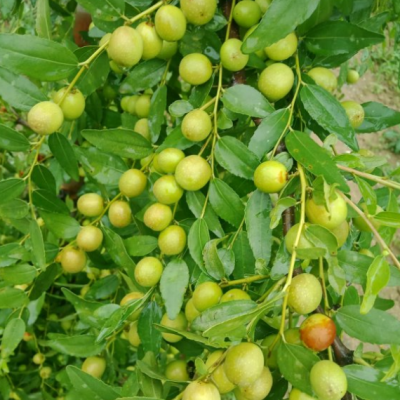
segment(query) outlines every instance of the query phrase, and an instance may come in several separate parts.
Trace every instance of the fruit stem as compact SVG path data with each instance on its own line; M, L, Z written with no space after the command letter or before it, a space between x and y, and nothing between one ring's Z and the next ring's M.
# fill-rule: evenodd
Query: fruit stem
M145 16L152 13L154 11L161 7L163 4L164 6L164 1L159 1L159 2L155 4L151 7L142 12L135 16L130 19L127 20L126 25L130 25L139 20Z
M199 219L204 218L207 206L209 195L209 191L207 191L207 193L204 204L202 210L200 217L201 218Z
M88 59L83 62L79 63L79 66L86 66L92 62L95 58L103 52L108 45L110 41L109 38L105 43L96 50Z
M361 217L371 230L375 237L382 251L382 252L386 251L392 260L395 266L400 270L400 262L394 254L387 245L377 230L361 209L353 202L346 196L342 192L336 191L356 213Z
M166 65L165 70L164 72L159 86L160 86L160 87L165 85L166 83L166 81L169 69L171 62L172 59L169 59Z
M98 223L103 217L106 213L112 204L120 198L122 197L122 193L117 194L112 200L108 202L102 213L93 221L89 224L91 225L94 225Z
M213 98L202 106L201 108L200 106L200 110L204 110L206 109L216 101L216 97Z
M239 234L242 230L243 226L245 222L245 217L243 217L243 218L238 229L235 233L231 242L230 243L228 247L228 249L231 249L237 238Z
M256 275L250 277L236 280L230 281L225 281L220 283L219 285L224 288L226 287L233 286L250 283L253 282L266 279L270 276L267 275Z
M325 314L327 314L329 309L329 301L327 292L326 288L325 279L324 268L323 263L323 259L321 256L319 259L319 272L323 290L324 296L324 308Z
M70 92L75 85L78 80L83 73L87 68L86 66L82 66L81 68L76 75L67 88L63 94L63 95L59 101L56 103L59 105L64 101L66 97Z

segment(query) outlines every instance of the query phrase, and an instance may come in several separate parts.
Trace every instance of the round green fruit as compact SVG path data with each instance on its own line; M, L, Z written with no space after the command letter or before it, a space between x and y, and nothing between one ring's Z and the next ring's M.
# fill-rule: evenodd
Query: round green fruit
M187 329L187 321L185 316L181 311L174 320L169 319L168 315L164 314L161 320L160 324L163 326L178 330L182 330L183 331ZM183 339L182 336L174 334L166 333L162 332L162 337L168 342L172 343L176 343Z
M83 95L79 90L75 88L71 89L64 99L60 104L60 102L64 96L68 88L61 88L55 95L53 99L55 103L59 104L60 107L66 120L74 120L79 118L83 114L85 107L85 99Z
M314 80L316 84L328 91L332 93L337 87L337 79L333 72L330 70L326 68L321 67L317 67L312 69L307 74Z
M134 274L135 278L139 285L146 287L151 287L156 285L160 281L163 270L163 266L160 260L154 257L145 257L138 262L136 266Z
M174 204L178 202L181 198L184 192L182 188L178 185L174 176L170 175L165 175L157 180L154 184L153 189L153 193L159 203L166 204Z
M343 101L345 102L341 102L341 103L345 110L350 122L351 126L355 129L362 125L363 122L365 117L365 113L363 108L359 103L352 101Z
M142 38L143 42L143 49L142 60L148 60L157 57L161 51L163 42L157 33L153 23L149 21L147 21L139 24L136 29Z
M136 115L140 118L146 118L148 117L150 113L151 95L147 94L143 94L136 100L135 107L135 111Z
M195 25L203 25L211 21L215 13L217 6L217 0L180 0L180 7L184 14L188 22Z
M358 216L352 219L355 227L362 232L371 232L371 228L369 226L361 216ZM381 227L381 223L368 213L368 209L366 204L362 203L359 207L361 208L367 218L377 230ZM384 211L380 206L377 206L376 210L376 214L377 214Z
M67 273L79 273L85 268L86 264L86 256L85 252L80 249L76 249L71 247L66 247L60 254L60 261L63 271Z
M120 104L122 110L126 112L128 112L128 104L131 97L132 96L125 96L123 97L122 98Z
M82 227L77 237L77 244L79 248L86 252L91 252L97 250L101 246L103 239L103 235L102 231L98 228L94 226L88 226Z
M124 201L116 201L112 203L108 211L108 217L110 222L114 227L121 228L128 226L132 220L132 212L130 207L128 203Z
M267 397L272 387L273 383L273 379L270 370L266 367L264 367L260 377L256 381L250 385L242 386L239 388L240 392L244 395L245 398L253 400L262 400Z
M170 59L177 53L178 47L178 43L176 42L170 42L163 40L162 48L160 52L157 57L157 58L165 60L169 60Z
M187 240L185 231L182 227L174 225L168 227L160 233L158 240L158 245L162 253L168 256L177 255L181 253L185 249Z
M287 183L288 173L286 167L282 163L275 161L266 161L259 165L255 171L254 176L254 183L257 188L261 191L267 193L276 193L282 190Z
M102 214L104 207L104 203L103 198L99 195L95 193L88 193L79 197L77 204L78 211L83 215L87 217L96 217Z
M330 346L332 345L336 336L336 328L335 324L332 319L323 314L316 313L308 317L302 324L300 328L300 333L301 339L305 346L314 351L318 352L326 350Z
M322 298L322 289L321 284L317 278L314 275L303 273L294 277L289 289L288 304L292 310L301 315L309 314L317 309L321 302Z
M40 353L36 353L33 357L32 359L33 363L37 365L41 365L45 362L46 358L44 354Z
M306 394L295 388L294 387L290 393L289 400L314 400L316 399Z
M99 42L99 47L101 47L107 44L108 47L109 40L110 42L111 36L113 34L109 33L106 33L101 39Z
M296 52L298 44L298 40L295 33L290 33L289 35L268 47L264 48L265 53L268 57L270 59L274 61L282 61L287 59L293 55Z
M183 394L183 400L221 400L220 394L218 390L214 384L200 381L194 381L189 384L186 388Z
M82 371L98 379L102 379L101 378L104 373L106 369L106 362L104 358L98 357L89 357L83 362L82 367Z
M166 205L158 203L155 203L146 210L144 214L144 224L149 228L155 231L163 231L172 221L173 217L172 212L170 207Z
M52 373L52 369L49 367L44 367L40 369L39 373L40 377L44 380L49 379Z
M142 136L149 141L151 141L150 131L149 126L149 122L147 118L141 118L136 122L134 127L134 131L138 133Z
M143 41L141 35L133 28L126 26L119 27L112 33L108 47L108 56L119 65L123 67L130 68L138 63L142 57L143 53Z
M225 371L225 369L223 363L215 368L211 376L213 382L217 388L220 394L225 394L230 392L235 389L235 385L232 383L230 381L227 377Z
M127 110L126 111L132 115L136 115L136 105L138 98L139 100L139 95L131 95L133 96L129 96L127 102L126 101L126 106Z
M242 43L240 39L232 38L225 41L222 46L220 50L220 55L222 64L224 68L230 71L236 72L242 70L247 64L249 59L249 55L242 53L241 49Z
M38 134L43 135L48 135L53 133L57 131L61 126L64 120L63 112L59 105L49 101L45 101L37 104L31 108L28 114L27 119L28 124L31 129Z
M185 158L185 154L182 150L174 148L168 148L158 153L158 164L161 170L165 173L174 173L178 164L181 160Z
M190 324L195 318L197 318L200 314L200 313L196 308L194 305L193 300L194 299L189 299L185 307L185 314L186 318Z
M183 360L175 360L171 362L166 366L165 375L169 380L171 380L181 382L189 381L190 379L187 369L187 363Z
M200 53L193 53L185 56L181 61L179 67L179 73L183 80L192 85L200 85L206 82L211 78L212 74L212 65L210 60L204 55Z
M340 225L333 229L331 229L331 232L336 236L338 244L338 247L342 247L345 243L347 240L348 234L349 236L350 228L349 224L345 219Z
M277 351L280 338L276 343L275 342L278 336L277 334L273 334L266 337L261 343L262 350L264 355L264 358L265 366L274 369L278 368L278 355ZM275 343L275 345L271 352L271 346L274 342Z
M211 168L209 164L205 159L200 156L196 155L192 155L187 157L180 161L176 168L175 175L176 180L179 185L185 190L190 191L196 191L201 189L208 183L211 178L212 173Z
M288 251L291 255L293 252L294 246L300 226L300 224L295 224L294 226L290 228L285 237L285 244ZM301 234L299 243L297 248L300 249L305 249L315 247L308 240L305 236L304 232L304 228L303 227L303 231ZM300 258L299 256L297 253L297 257Z
M208 114L204 111L200 109L196 109L189 112L183 119L181 128L183 136L185 136L188 140L196 142L201 141L208 137L211 131L212 127L212 123L210 118Z
M147 178L145 174L141 171L137 169L130 169L122 174L119 180L119 189L122 195L129 198L136 197L141 195L145 189L147 184Z
M347 83L352 84L353 84L357 83L360 77L359 73L355 70L354 69L350 69L347 74Z
M186 21L185 17L183 13L179 8L172 5L164 5L156 12L155 19L155 28L158 34L162 39L170 42L174 42L180 40L184 35L186 31Z
M232 289L227 292L221 297L221 303L232 301L243 300L251 300L251 297L244 291L240 289Z
M261 17L261 11L259 5L255 1L251 0L243 0L237 3L233 11L233 18L237 24L241 27L246 28L250 28L254 25L258 23Z
M292 69L286 65L281 63L274 63L266 68L260 75L258 82L258 88L270 102L275 102L285 97L289 93L293 86L294 82L294 75Z
M264 15L266 11L267 11L270 6L272 2L272 0L255 0L255 2L259 5L261 12L262 15Z
M132 346L137 347L141 344L141 340L138 331L138 321L134 321L130 326L129 332L128 335L128 340Z
M195 290L192 298L194 307L200 312L212 307L220 302L222 295L222 290L218 284L214 282L205 282L198 285Z

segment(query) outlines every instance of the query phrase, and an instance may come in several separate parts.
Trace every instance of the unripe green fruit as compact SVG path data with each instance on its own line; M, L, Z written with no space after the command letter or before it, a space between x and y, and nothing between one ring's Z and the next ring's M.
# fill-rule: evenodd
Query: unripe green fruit
M302 274L295 276L292 281L291 285L289 289L288 304L290 308L299 314L304 315L315 311L321 302L322 298L322 288L318 279L314 275L303 273Z
M64 272L69 273L79 273L85 268L86 264L86 256L85 252L79 249L75 249L71 247L66 247L60 254L60 262Z
M356 70L350 69L347 74L347 83L352 84L353 84L357 83L360 77L359 73Z
M119 189L122 195L130 198L140 196L146 188L147 182L147 178L145 174L141 171L137 169L130 169L122 174L119 181Z
M215 13L217 6L216 0L180 0L180 7L184 14L188 22L195 25L203 25L211 21Z
M77 206L79 212L83 215L87 217L96 217L100 215L103 211L104 207L104 203L103 198L99 195L95 193L88 193L83 195L78 199Z
M225 372L229 380L234 384L240 386L247 386L256 382L263 372L264 366L264 359L262 351L255 343L244 342L230 348L227 353L224 364Z
M136 115L136 105L138 98L139 100L139 95L131 95L133 96L129 96L126 105L126 111L132 115Z
M289 93L293 86L294 82L294 75L292 69L286 65L281 63L274 63L266 68L260 75L258 82L258 87L260 91L264 94L269 101L275 102L285 97Z
M222 64L224 68L230 71L236 72L242 70L247 64L249 59L249 55L242 53L241 49L242 43L240 39L232 38L225 41L222 46L220 50L220 55Z
M136 115L140 118L146 118L149 116L150 110L151 99L151 95L147 94L142 94L144 95L139 96L135 104L135 109Z
M146 287L151 287L156 285L160 280L163 270L163 266L160 260L154 257L146 257L141 259L136 266L134 274L135 274L135 278L139 285Z
M371 229L361 216L358 216L352 219L355 227L359 230L363 232L371 232ZM369 215L367 206L365 203L361 203L359 207L361 208L365 215L372 224L377 230L381 227L381 223L377 220L372 217L374 216ZM379 213L384 211L380 206L376 206L376 214L380 214Z
M185 361L183 360L174 360L167 365L165 372L165 376L170 380L182 382L189 381L190 379L187 369L187 365Z
M192 85L200 85L206 82L211 78L212 74L212 66L211 62L205 55L198 53L193 53L185 56L181 61L179 67L179 73L183 80Z
M286 330L284 333L285 339L287 343L297 345L302 345L302 342L300 336L300 329L298 328L293 328Z
M337 88L337 79L333 72L330 70L326 68L320 67L315 67L308 72L308 75L314 80L316 84L331 93Z
M267 46L264 50L269 59L276 61L282 61L287 59L293 55L296 52L298 44L298 40L295 33L290 33L289 35L268 47Z
M123 111L128 112L128 104L131 97L132 96L124 96L121 100L120 105Z
M98 228L94 226L86 226L82 227L77 237L77 244L83 251L87 252L91 252L97 250L101 246L103 239L103 235L102 231Z
M61 126L64 120L64 116L62 111L60 107L56 104L52 102L48 101L44 101L37 104L31 108L29 112L27 117L27 121L31 129L38 134L43 135L48 135L53 133L58 130Z
M177 255L181 253L185 249L186 245L186 234L183 228L179 226L173 225L168 227L160 233L158 240L158 245L162 253L168 256Z
M139 292L131 292L124 296L120 302L120 306L124 306L127 305L135 300L143 298L143 293ZM129 316L128 320L132 322L136 322L139 317L142 310L142 308L140 308L134 312Z
M273 380L270 370L266 367L264 367L260 377L256 380L253 384L245 386L241 386L239 389L242 394L248 399L255 400L263 400L268 395L272 388Z
M322 203L322 205L316 204L313 198L307 199L305 208L307 217L311 223L320 225L328 229L335 229L345 221L347 216L347 205L344 199L338 194L335 200L329 200L328 211Z
M39 365L43 364L46 358L43 353L37 353L33 356L32 360L34 364Z
M187 329L187 321L185 316L181 311L174 320L169 319L168 315L164 314L161 320L160 324L167 327L178 330L182 330L183 331ZM175 334L165 333L163 331L162 336L167 342L173 343L177 343L183 339L183 337Z
M221 303L232 301L243 300L251 300L251 297L244 291L240 289L232 289L227 292L221 297Z
M262 350L264 355L264 362L266 367L273 368L273 369L278 368L278 354L277 352L280 339L276 342L276 344L275 341L278 336L277 334L273 334L266 337L261 343ZM275 343L275 345L271 352L271 349L270 351L271 346L274 342Z
M185 17L183 13L179 8L172 5L164 5L156 12L155 19L155 28L158 34L162 39L170 42L174 42L180 40L184 35L186 31L186 21Z
M191 191L196 191L201 189L208 183L211 178L212 172L210 166L206 160L200 156L196 155L191 155L181 160L177 166L175 173L175 177L177 182L184 190Z
M200 381L194 381L189 384L186 388L183 395L183 400L221 400L220 394L218 390L214 384Z
M185 154L182 150L174 148L168 148L158 153L158 165L164 173L174 173L178 164L181 160L185 158Z
M157 33L153 23L146 21L148 22L143 22L138 25L136 29L141 36L143 41L143 49L142 60L148 60L157 57L160 52L162 48L162 40Z
M214 370L211 376L213 382L217 388L220 394L225 394L230 392L235 389L235 385L227 378L224 366L225 365L221 364L215 369Z
M151 137L150 132L148 119L146 118L140 118L136 123L134 127L134 131L138 133L142 136L149 141L151 141Z
M138 321L134 321L130 326L129 332L128 335L128 340L132 346L137 347L141 344L141 340L138 333Z
M172 212L170 207L166 205L158 203L155 203L148 208L145 212L144 217L144 222L147 227L155 231L161 231L168 227L171 222L173 218Z
M49 367L44 367L40 369L39 374L42 379L45 380L50 378L52 371L53 370Z
M360 251L359 249L359 254L365 255L369 257L374 258L375 256L370 250L366 249L361 249Z
M195 308L200 312L212 307L220 302L222 295L222 290L218 284L214 282L204 282L197 286L193 294L193 303Z
M196 109L186 114L183 119L181 128L183 136L192 141L201 141L208 137L211 131L212 127L212 123L210 118L208 114L204 111L200 109Z
M124 70L123 68L118 65L115 61L111 60L109 63L111 70L117 74L123 74Z
M110 222L114 227L121 228L128 226L132 220L132 214L131 209L128 203L124 201L115 201L110 207L108 211L108 217Z
M339 248L344 245L346 241L350 231L350 227L349 224L345 219L340 225L333 229L331 229L331 232L336 236Z
M301 224L295 224L294 226L290 228L285 237L285 244L288 251L291 255L293 253L294 245L300 225ZM301 234L299 243L297 248L300 249L305 249L314 247L311 242L309 242L304 233L304 229L303 227L303 231ZM297 256L298 258L302 258L298 255ZM308 225L306 224L305 228Z
M255 0L255 2L259 5L261 12L261 13L263 16L268 9L272 1L273 0Z
M363 122L365 117L365 113L363 108L359 103L352 101L343 101L345 102L341 102L341 103L345 110L350 122L351 126L355 129L362 125Z
M223 350L216 350L208 355L205 365L207 369L208 372L210 372L214 370L217 366L220 361L222 361L221 358L223 356L224 352Z
M160 203L165 204L174 204L178 202L181 198L184 192L183 190L177 183L174 176L170 175L166 175L158 179L154 184L153 189L153 193L156 198Z
M311 369L310 376L311 385L318 398L322 400L340 400L346 394L347 388L347 378L341 367L332 361L324 360L316 363Z
M316 399L306 394L295 388L294 387L290 393L289 400L314 400Z
M164 173L160 167L158 162L158 158L159 156L160 155L156 154L155 155L152 162L152 170L161 174L163 174Z
M255 1L251 0L243 0L236 4L233 13L233 18L238 25L245 28L250 28L254 25L258 23L261 17L261 11L259 5Z
M106 33L101 39L99 43L99 47L101 47L107 43L111 38L112 34L110 33Z
M165 60L169 60L170 59L177 53L178 47L178 43L176 42L169 42L163 39L162 48L159 54L158 54L157 58Z
M98 357L89 357L83 362L82 367L82 371L98 379L102 379L101 378L104 373L106 368L106 362L104 358Z
M130 68L138 63L142 57L143 51L143 41L141 35L133 28L126 26L119 27L112 33L108 47L108 56L119 65L123 67Z
M259 190L266 193L276 193L282 190L287 182L288 173L286 167L282 163L275 161L266 161L259 165L255 171L254 176L254 183Z
M332 345L336 336L336 328L335 324L332 319L323 314L316 313L310 316L305 320L303 322L300 328L301 339L305 346L309 348L314 351L320 352L325 350Z
M200 314L200 312L195 308L192 297L186 304L185 309L185 314L186 318L190 324L195 318L197 318Z
M67 94L64 100L60 104L60 102L68 88L61 88L55 95L53 99L55 103L59 104L60 107L66 120L74 120L79 118L83 114L85 107L85 99L82 93L78 89L74 88Z

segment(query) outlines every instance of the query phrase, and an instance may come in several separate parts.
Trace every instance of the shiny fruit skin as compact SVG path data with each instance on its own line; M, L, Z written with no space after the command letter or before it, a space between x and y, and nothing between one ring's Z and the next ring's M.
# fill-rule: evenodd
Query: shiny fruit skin
M236 386L232 383L229 380L226 375L224 365L222 364L215 368L211 376L213 382L217 388L220 394L225 394L230 392L235 389Z
M140 299L143 297L143 293L139 292L131 292L124 296L120 302L120 306L123 306L128 304L135 300ZM139 317L142 310L142 308L140 308L134 312L129 316L128 320L132 322L136 321Z
M158 153L158 164L161 169L164 173L174 173L178 164L186 156L182 150L174 148L168 148Z
M347 83L352 84L353 84L357 83L360 77L359 73L356 70L350 69L347 74Z
M86 256L85 252L79 249L75 249L71 247L66 247L60 254L60 262L64 272L69 273L79 273L85 268L86 264Z
M259 165L256 169L254 175L254 182L257 188L261 191L265 193L277 193L283 189L287 182L288 173L286 167L282 163L275 161L266 161Z
M349 236L350 228L349 224L345 219L340 225L333 229L331 229L331 232L336 236L339 248L343 246L347 240L348 234Z
M180 40L184 35L186 31L186 21L185 17L183 13L179 8L172 5L163 5L157 12L155 16L155 28L158 34L162 39L170 42L174 42Z
M212 74L212 66L211 62L205 55L198 53L193 53L185 56L181 61L179 67L179 73L183 80L192 85L200 85L206 82L211 78Z
M314 400L316 399L306 394L295 388L292 388L292 390L290 393L289 400Z
M190 379L187 369L187 365L185 361L183 360L175 360L171 362L166 366L165 375L168 379L175 381L182 382L189 381Z
M345 394L347 390L347 378L341 367L332 361L324 360L316 363L311 369L310 376L311 385L318 398L322 400L340 400Z
M48 101L44 101L37 104L31 108L29 112L27 117L27 121L31 129L38 134L43 135L49 135L57 131L61 126L64 120L64 116L61 108L56 104L52 102Z
M182 188L178 185L174 176L170 175L165 175L157 180L154 184L153 189L153 193L159 203L168 205L169 204L174 204L178 202L181 198L184 192Z
M103 235L102 231L98 228L94 226L88 226L82 227L77 237L77 244L79 248L86 252L91 252L97 250L101 246L103 239Z
M285 244L287 249L290 254L294 253L293 252L294 245L300 225L301 224L295 224L294 226L290 228L285 237ZM303 227L303 231L300 237L300 240L298 245L298 249L305 249L314 247L311 242L309 242L304 233L304 229ZM297 257L300 258L298 254L297 253Z
M137 169L130 169L122 174L119 180L119 189L122 195L130 198L140 196L146 188L147 182L147 178L145 174L141 171Z
M287 343L297 345L302 345L302 343L300 335L300 329L298 328L293 328L286 330L284 333L285 339Z
M335 324L332 319L322 314L317 313L310 316L303 322L300 328L300 333L302 341L309 349L319 352L325 350L332 345L334 340L336 336L336 328Z
M163 40L162 47L162 48L160 52L157 57L157 58L165 60L168 60L172 58L177 52L178 48L178 43L176 42L170 42Z
M261 349L256 344L247 342L244 342L230 348L227 353L224 364L225 372L229 380L234 384L240 386L247 386L253 384L262 374L264 367L264 357Z
M222 290L218 284L214 282L205 282L198 285L195 290L192 297L194 306L199 312L201 312L219 303L221 299L222 295Z
M286 65L281 63L274 63L263 70L259 78L258 83L258 88L270 102L275 102L285 97L289 93L293 86L294 82L294 75L292 69Z
M142 22L136 27L137 32L141 35L143 42L143 49L142 60L148 60L157 57L161 50L163 41L159 36L156 31L153 23L149 22Z
M242 53L241 49L242 43L240 39L232 38L225 41L221 47L220 52L221 61L224 68L230 71L234 72L242 70L247 64L249 59L249 55Z
M246 386L241 386L239 389L242 394L247 398L253 400L262 400L267 397L272 387L273 383L273 379L270 370L266 367L264 367L261 375L253 384Z
M197 155L190 155L179 162L176 168L175 175L176 180L179 185L185 190L190 191L196 191L201 189L208 183L211 178L212 173L211 168L208 162L203 158Z
M136 115L136 105L138 98L139 100L139 95L131 95L133 96L129 96L127 101L126 104L126 111L132 115Z
M128 340L132 346L137 347L141 344L141 340L139 335L138 332L138 321L134 321L130 326L129 332L128 335Z
M73 88L67 95L60 105L59 105L66 120L74 120L79 118L83 114L85 107L85 99L82 93L77 88ZM53 98L54 102L58 104L61 100L66 92L67 88L62 88L57 92Z
M261 17L261 11L259 5L255 1L251 0L243 0L236 4L233 13L233 18L238 25L244 28L250 28L254 25L258 23Z
M306 214L308 219L311 223L320 225L328 229L335 229L345 221L347 217L347 204L340 195L337 195L336 199L329 201L328 207L329 211L322 205L316 204L313 198L307 199L306 204Z
M137 263L134 273L136 281L143 287L151 287L156 285L160 281L163 270L163 266L160 260L154 257L146 257L142 259Z
M200 109L196 109L186 114L182 121L181 129L182 133L188 140L196 142L201 141L208 137L211 131L212 127L212 123L210 118L208 114L204 111Z
M145 212L144 217L144 224L149 228L155 231L163 231L172 221L173 217L172 212L170 207L166 205L158 203L155 203L148 208Z
M363 122L365 117L365 113L363 108L359 103L352 101L343 101L345 102L341 102L341 103L345 110L350 122L351 126L355 129L362 125Z
M317 67L312 69L307 74L314 80L316 84L331 93L337 88L337 79L333 72L330 70L326 68L321 67Z
M271 352L270 349L271 345L274 343L278 336L277 334L273 334L266 337L261 343L262 350L264 355L264 358L265 366L274 369L278 368L278 354L277 352L278 348L277 344L278 344L280 340L279 338Z
M141 35L133 28L126 26L119 27L112 33L108 47L108 56L119 65L123 67L130 68L138 63L142 57L143 51L143 41Z
M189 384L186 388L183 394L183 400L221 400L220 394L218 390L214 384L200 381L194 381Z
M244 300L251 300L251 297L244 291L240 289L232 289L222 295L220 302L222 303L231 301Z
M298 44L298 40L295 33L290 33L289 35L268 47L267 46L264 50L269 59L276 61L282 61L287 59L293 55L296 52Z
M317 309L322 299L322 288L318 279L313 275L307 273L303 273L293 278L289 291L288 302L289 307L296 312L301 315L309 314L310 313Z
M135 109L136 115L140 118L146 118L148 117L150 112L151 96L147 94L142 94L144 95L140 95L135 104Z
M211 21L215 13L217 6L216 0L180 0L180 7L184 14L188 22L195 25L203 25Z
M122 110L126 112L128 112L128 103L131 97L132 96L125 96L123 97L122 98L120 104Z
M185 310L185 316L189 323L193 322L200 314L200 313L195 307L193 301L193 299L188 299L190 300L186 303Z
M95 193L88 193L79 197L77 204L78 211L83 215L87 217L95 217L100 216L104 209L104 203L103 198L99 195Z
M179 226L174 225L168 227L160 233L158 240L158 245L162 253L168 256L177 255L181 253L185 249L186 245L187 237L186 239L186 234L183 228Z
M155 154L153 159L152 162L151 166L154 171L159 173L162 174L164 173L161 169L158 163L158 159L159 155L157 154Z
M148 119L146 118L141 118L136 122L134 127L134 131L144 137L146 140L151 141L151 137L150 132Z
M82 371L100 380L105 371L106 367L106 362L104 358L98 357L89 357L83 362L82 367Z
M371 232L371 229L361 216L356 216L358 217L353 218L353 222L356 228L362 232ZM373 218L373 216L369 215L368 210L368 209L365 203L363 203L358 206L360 207L372 224L377 230L381 227L381 223ZM381 213L379 212L385 211L379 206L377 206L376 210L376 214Z
M168 327L173 329L185 331L187 327L187 321L185 316L181 311L174 320L169 319L168 315L164 314L161 320L160 325ZM183 339L183 337L175 334L165 333L163 331L162 336L167 342L174 343L176 343Z
M131 209L128 203L124 201L119 201L119 200L112 203L108 211L108 217L110 222L114 227L121 228L128 226L132 220L132 214Z

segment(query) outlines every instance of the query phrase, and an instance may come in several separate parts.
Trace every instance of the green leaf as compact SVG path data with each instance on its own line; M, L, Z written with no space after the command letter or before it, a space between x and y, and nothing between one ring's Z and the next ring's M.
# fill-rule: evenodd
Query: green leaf
M70 336L62 334L54 333L48 333L49 340L43 340L40 342L42 346L50 347L54 350L64 354L76 357L88 357L97 355L105 348L105 343L100 344L96 342L96 337L92 335L87 334L83 335L78 335Z
M37 0L36 5L36 31L39 37L45 38L51 40L51 28L50 13L49 0Z
M240 279L250 275L255 275L255 261L254 257L249 241L248 237L247 232L241 231L233 245L232 249L234 253L235 257L235 268L233 272L234 279Z
M312 351L305 348L306 347L281 342L278 349L278 362L279 368L284 378L290 382L294 387L311 396L313 393L310 381L310 371L314 364L321 360Z
M79 172L78 165L74 151L68 139L64 135L57 133L53 133L49 138L48 144L54 156L64 170L72 178L77 181L79 181Z
M116 233L103 225L102 230L104 234L104 245L108 252L111 257L116 264L126 269L135 269L135 263L130 257L125 247L123 239Z
M53 193L43 189L37 189L32 192L32 200L34 205L39 209L48 212L53 213L51 212L67 215L69 215L69 210L66 204Z
M339 139L353 150L358 150L358 144L353 129L350 124L348 117L343 107L334 96L320 86L308 84L301 89L300 97L304 107L313 119L323 128L329 132L337 135Z
M206 83L194 87L189 97L189 101L193 107L193 108L197 108L202 106L206 101L207 97L209 94L211 90L212 86L214 82L214 74Z
M41 272L35 281L30 294L30 301L36 300L45 292L49 289L54 282L56 277L61 272L61 267L57 264L52 264L47 267L45 271Z
M0 268L0 278L4 280L8 284L16 285L27 284L32 283L36 276L36 272L37 272L35 267L29 264L18 264L8 267Z
M336 315L336 320L340 327L350 336L365 342L373 344L400 344L400 337L398 333L400 329L400 322L393 316L381 310L371 309L368 314L364 315L360 313L360 306L351 305L340 308Z
M283 134L287 124L289 115L289 110L287 108L276 111L264 118L260 125L258 126L251 139L248 146L251 151L260 159L266 154L273 149L281 136Z
M0 123L0 148L10 151L26 151L30 148L30 144L28 140L24 135Z
M338 247L337 239L335 235L331 231L326 228L322 226L313 224L306 227L304 232L307 239L316 247L325 249L328 255L335 255Z
M3 359L8 358L14 351L18 346L22 339L26 329L25 322L20 318L14 318L9 321L6 326L4 330L3 337L1 343L1 355Z
M42 93L38 87L27 78L25 76L16 74L3 68L0 68L0 95L5 102L18 110L27 111L39 102L48 100L46 96ZM24 151L29 148L29 144L23 141L20 145L24 145L25 147L19 150L7 149L13 151ZM0 147L3 147L1 143L5 138L1 137L7 133L2 132L2 125L0 125ZM16 138L16 146L20 142Z
M44 269L46 262L44 243L42 232L36 220L32 220L30 223L30 235L32 243L33 261L35 265L40 269Z
M356 129L356 133L364 133L377 132L390 127L400 124L400 112L389 108L384 105L380 103L374 102L368 102L362 104L365 113L365 117L363 122L361 126Z
M253 117L264 118L274 111L272 106L262 94L251 86L239 84L226 89L222 98L222 102L227 109L236 113Z
M78 0L77 2L95 17L101 20L108 21L116 21L120 16L124 14L125 7L124 0Z
M177 117L181 117L193 110L193 106L192 105L189 101L183 100L176 100L168 107L168 111L172 116Z
M257 157L239 140L231 136L223 136L217 143L215 150L215 156L218 163L228 171L235 175L243 178L252 180L254 175L255 170L259 164Z
M313 174L317 176L323 176L328 184L338 184L338 186L343 192L348 193L349 191L349 187L331 158L330 154L316 143L305 133L297 131L293 131L288 134L286 140L286 145L293 158L300 163Z
M41 211L40 214L44 221L47 228L58 238L66 239L70 239L75 238L80 231L81 227L78 221L72 217L63 214Z
M172 130L161 145L157 148L156 152L159 153L163 150L167 148L174 147L183 150L187 149L193 146L194 146L195 142L189 140L185 137L183 135L181 131L181 128L182 127L178 126Z
M379 221L381 225L382 225L398 229L400 228L400 215L399 213L389 212L381 212L374 216L374 220Z
M355 179L357 183L359 189L363 198L365 203L366 203L368 212L372 215L376 214L377 206L377 198L375 190L373 189L369 183L362 179L356 176Z
M157 238L152 236L134 236L130 238L125 240L124 239L124 244L127 251L130 256L135 257L139 257L146 256L157 248L158 244Z
M209 191L209 199L211 204L216 212L220 217L228 222L237 228L239 227L243 218L244 214L244 206L240 198L236 192L227 184L223 181L219 179L213 179L210 184Z
M204 218L198 218L193 224L190 229L188 236L188 248L191 256L196 263L205 274L207 271L205 268L203 257L203 251L206 244L210 240L210 236L207 224Z
M141 135L131 130L123 129L93 130L86 129L81 132L82 136L100 150L135 160L143 158L151 154L152 148L148 140Z
M206 55L210 59L213 64L218 64L220 61L220 55L221 41L219 37L216 32L208 31L204 29L196 27L196 29L192 30L186 30L184 37L180 41L179 52L184 56L193 53L201 53Z
M165 85L158 88L151 97L150 112L148 120L150 132L153 143L157 141L159 137L161 130L162 125L164 121L164 113L166 109L167 103L167 88Z
M319 0L304 0L300 2L294 2L291 0L278 0L271 4L258 26L254 31L244 42L241 49L245 53L251 53L273 44L285 37L296 29L296 27L309 18L318 5ZM271 29L272 26L277 27L277 29Z
M0 204L3 204L21 195L25 189L25 181L21 179L14 178L10 178L2 181L0 181Z
M4 33L0 35L0 66L16 72L41 81L57 81L68 77L78 66L78 61L75 55L67 48L60 44L50 40L27 35L9 34Z
M50 171L49 169L42 165L38 164L39 165L35 165L34 169L33 169L31 177L33 182L40 188L52 193L56 193L56 183L55 179L53 175Z
M220 258L218 253L217 246L221 241L221 239L214 239L205 244L203 251L203 255L204 265L207 272L210 276L217 280L221 280L225 275L224 266Z
M28 301L29 301L27 295L24 291L13 288L7 287L0 290L0 309L17 308L27 305Z
M116 275L110 275L96 281L90 288L86 295L86 298L91 299L106 299L110 297L114 293L115 293L120 285L120 281Z
M160 331L156 328L154 324L159 324L162 318L163 313L161 308L156 301L151 301L145 306L141 312L139 319L138 326L138 333L145 353L150 351L157 355L160 350L162 341L162 336Z
M356 52L366 47L380 43L384 40L384 36L362 28L344 21L329 21L318 25L307 33L305 40L306 45L309 50L315 54L325 56L337 55ZM351 38L354 40L349 40Z
M182 306L186 290L189 283L189 268L183 260L175 259L168 263L163 272L160 283L160 289L161 293L169 319L175 320Z
M284 198L280 198L273 209L272 210L270 214L271 221L270 224L270 228L272 229L276 228L279 224L280 223L283 212L289 208L293 207L296 205L296 201L294 198L290 197L286 197Z
M22 219L26 217L28 215L29 211L29 207L28 203L20 199L15 199L7 202L3 204L0 204L0 217L5 218L5 219L11 216L12 216L13 219Z
M124 94L125 93L130 93L139 91L147 89L156 85L160 82L165 70L166 66L166 61L154 58L150 60L145 61L139 64L132 69L129 74L122 83L120 87L120 92Z

